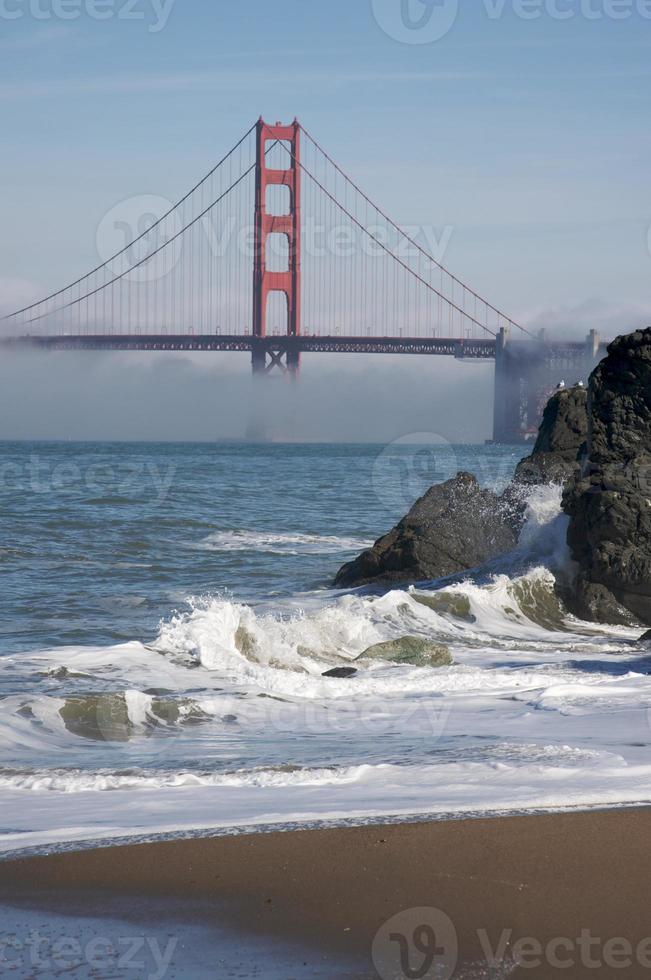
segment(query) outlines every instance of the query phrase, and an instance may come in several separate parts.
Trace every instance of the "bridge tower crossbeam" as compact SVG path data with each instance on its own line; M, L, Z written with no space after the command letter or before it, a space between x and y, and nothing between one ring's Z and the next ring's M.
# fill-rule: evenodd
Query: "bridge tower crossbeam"
M257 124L256 136L257 144L256 167L254 261L253 282L253 330L252 365L254 373L267 372L277 366L296 376L300 365L300 354L295 346L289 345L283 364L281 356L271 350L267 339L267 312L269 295L275 292L285 295L287 306L287 337L299 337L301 332L301 200L300 125L296 119L291 125L269 125L261 117ZM288 269L282 272L270 271L267 267L267 247L269 236L275 234L285 235L288 245ZM286 186L289 190L289 209L287 214L272 214L267 211L267 187L274 186ZM280 144L290 157L290 165L284 169L273 169L267 162L269 152L275 143Z

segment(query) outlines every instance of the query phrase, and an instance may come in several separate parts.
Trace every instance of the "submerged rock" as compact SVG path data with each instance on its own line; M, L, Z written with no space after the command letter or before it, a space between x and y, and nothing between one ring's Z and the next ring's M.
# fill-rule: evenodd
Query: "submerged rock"
M332 678L346 679L356 675L359 671L355 668L349 667L339 667L327 671L322 674L323 677Z
M410 596L415 602L443 615L449 615L469 623L476 623L476 618L472 612L469 597L460 593L444 591L428 593L410 592Z
M68 668L66 665L60 665L62 666L50 668L50 670L39 672L39 676L46 677L58 680L71 679L92 679L92 675L87 673Z
M369 659L390 661L394 663L409 664L415 666L440 667L453 665L453 659L447 646L434 642L423 637L411 636L406 636L396 640L379 643L367 649L358 659Z
M608 355L593 372L589 384L590 423L585 458L581 471L567 486L562 506L570 518L568 541L572 557L579 567L576 579L567 590L566 601L577 615L602 622L623 623L640 622L651 626L651 327L616 339L608 349Z
M181 698L160 696L153 696L147 705L143 717L138 714L136 722L131 718L128 694L124 692L105 692L96 694L80 694L67 697L58 711L66 728L71 734L94 741L117 742L127 742L136 735L142 735L161 727L179 724L190 725L207 721L211 717L193 699L186 697Z
M517 534L501 501L493 492L481 488L475 476L460 472L455 478L431 488L411 509L395 528L376 542L374 546L340 569L334 583L336 587L354 587L369 584L383 584L416 582L436 579L473 568L502 553L513 549L517 542Z
M244 656L249 659L253 659L257 653L258 644L254 635L242 625L239 625L235 633L234 642L236 649Z
M65 699L59 710L60 715L67 730L72 734L95 741L126 742L133 736L134 726L130 719L125 693L101 693L72 696Z

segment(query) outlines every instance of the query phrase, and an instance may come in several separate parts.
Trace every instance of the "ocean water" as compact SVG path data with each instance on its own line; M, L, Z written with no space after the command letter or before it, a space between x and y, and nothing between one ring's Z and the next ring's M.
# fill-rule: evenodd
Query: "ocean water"
M636 642L640 631L582 623L568 616L553 595L554 576L568 561L559 487L538 488L529 499L526 526L514 553L459 578L381 594L366 590L338 592L329 587L338 566L391 527L426 488L462 469L476 473L482 484L500 489L510 477L522 450L506 447L455 447L424 436L386 446L0 443L0 852L60 847L87 842L383 818L429 817L647 803L651 800L651 656ZM364 651L380 641L414 635L448 645L455 661L449 668L414 667L364 659ZM359 673L347 680L324 678L323 671L353 662Z

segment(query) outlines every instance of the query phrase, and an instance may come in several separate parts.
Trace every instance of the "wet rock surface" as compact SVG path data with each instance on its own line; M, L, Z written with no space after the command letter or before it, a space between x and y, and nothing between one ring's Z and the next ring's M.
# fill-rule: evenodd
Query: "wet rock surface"
M428 581L468 570L515 548L524 517L524 502L532 486L551 483L564 484L563 509L569 517L568 543L574 564L572 573L556 587L568 608L580 618L596 622L651 625L651 327L616 339L590 378L588 391L580 386L557 391L548 402L532 454L518 465L513 481L501 497L480 487L474 476L463 472L445 483L431 488L392 531L339 571L334 585L342 587Z
M322 676L328 678L343 679L347 679L355 676L358 672L356 668L346 667L340 667L331 669L323 673Z
M433 487L418 500L398 525L357 558L340 569L334 583L336 587L353 587L370 584L384 585L432 580L473 568L502 553L513 549L517 542L517 535L498 496L492 492L481 488L475 476L460 472L455 478Z
M480 487L475 476L461 472L453 479L431 488L413 507L397 526L356 559L341 568L334 582L336 588L422 582L466 571L515 548L524 519L526 499L532 485L566 481L576 472L580 455L584 452L587 432L587 391L578 387L557 392L547 406L533 453L519 464L513 482L501 496Z
M547 403L532 454L519 463L513 481L514 485L528 486L552 483L564 483L575 475L581 458L585 452L588 430L588 394L585 388L577 386L570 389L563 389L556 392Z
M568 542L572 557L578 566L578 574L564 598L574 613L585 618L603 622L620 623L640 622L651 626L651 327L619 338L610 345L607 356L592 374L589 385L589 405L590 423L585 456L581 470L569 484L564 495L563 506L570 519Z

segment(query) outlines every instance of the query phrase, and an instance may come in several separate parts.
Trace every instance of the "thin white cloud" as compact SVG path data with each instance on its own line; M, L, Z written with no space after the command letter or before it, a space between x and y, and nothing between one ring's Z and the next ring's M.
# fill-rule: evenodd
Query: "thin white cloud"
M115 75L77 78L42 78L37 80L9 82L0 86L0 100L11 101L78 96L202 92L215 91L258 92L265 89L268 83L267 72L252 73L247 71L224 70L220 71L180 71L161 74L135 75L119 77ZM353 85L449 83L487 79L509 81L509 75L493 71L469 69L452 70L442 69L426 71L366 70L343 72L317 69L282 73L274 72L275 83L293 88L311 86L338 88ZM651 69L639 67L618 71L598 70L586 73L562 72L556 76L568 79L639 79L651 77ZM60 40L65 34L32 36L21 41L0 41L0 50L4 44L34 46ZM541 75L529 74L532 84L537 77L545 77ZM517 97L524 98L526 90L522 89Z
M6 83L0 87L0 100L7 101L38 99L52 97L197 92L235 90L240 94L244 91L260 92L269 82L266 74L224 72L181 72L165 74L140 75L127 77L106 76L72 79L42 79L35 81ZM403 72L365 72L339 73L306 71L275 76L275 81L293 87L310 85L339 87L347 85L389 83L420 83L428 81L451 82L482 78L483 74L475 72L445 71L415 73Z
M609 303L595 298L590 298L575 306L561 306L533 311L524 317L529 329L534 332L544 328L552 339L579 340L587 336L591 329L595 329L604 340L612 340L618 335L627 333L651 325L651 306Z

